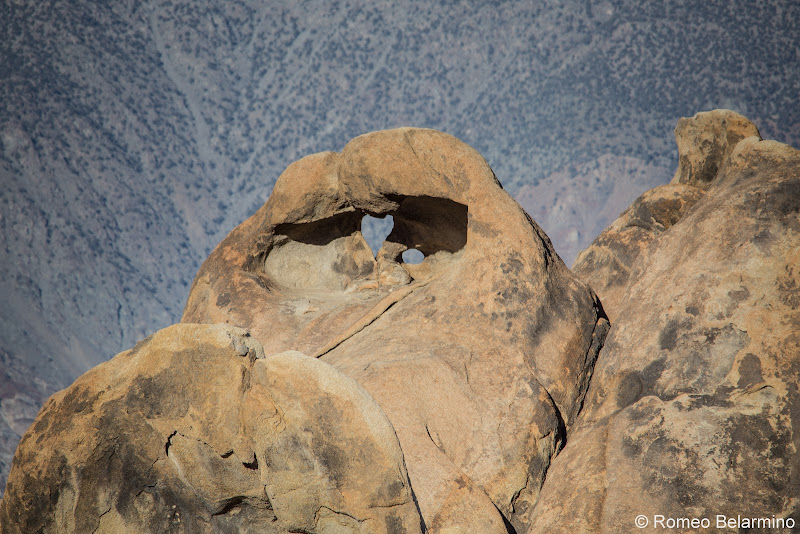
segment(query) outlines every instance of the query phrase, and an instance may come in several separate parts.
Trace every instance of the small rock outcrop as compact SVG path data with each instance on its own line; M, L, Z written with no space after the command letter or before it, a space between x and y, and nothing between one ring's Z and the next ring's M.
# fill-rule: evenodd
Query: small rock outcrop
M614 271L619 279L597 291L609 294L609 315L616 318L600 356L582 414L565 448L551 466L534 514L531 532L633 532L638 514L653 524L654 517L709 519L713 531L737 531L728 524L718 527L716 516L777 519L799 526L800 451L800 237L800 150L771 141L762 141L751 123L730 111L716 111L681 120L675 132L681 152L681 168L672 184L646 193L578 259L575 270L589 280L602 280Z
M748 137L762 138L756 126L746 118L732 110L716 110L697 114L691 118L681 118L675 129L675 136L679 154L679 165L671 183L688 185L705 190L709 189L717 180L720 172L730 159L739 142Z

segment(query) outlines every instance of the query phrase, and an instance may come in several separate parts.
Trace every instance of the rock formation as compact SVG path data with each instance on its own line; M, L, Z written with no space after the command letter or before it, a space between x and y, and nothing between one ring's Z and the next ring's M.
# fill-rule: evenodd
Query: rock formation
M483 157L453 137L430 130L402 129L364 135L350 142L341 153L316 154L297 161L280 177L267 204L220 243L198 273L184 313L183 323L226 323L246 328L268 356L294 351L293 368L316 361L314 368L360 392L390 423L373 429L378 415L328 430L329 423L350 414L309 386L299 393L306 376L270 380L269 365L276 355L245 364L225 339L214 341L197 325L162 331L143 347L105 363L48 404L21 445L17 463L30 466L13 472L3 510L5 524L39 528L54 517L79 530L91 527L155 528L147 518L182 515L182 529L251 528L267 520L271 528L325 532L327 520L353 519L335 532L412 532L424 527L433 532L505 532L525 529L546 471L579 411L608 323L594 294L562 264L544 233L500 186ZM358 230L366 215L393 216L394 228L375 257ZM46 444L47 456L36 453L58 425L68 425L76 443ZM304 419L293 419L292 432L275 433L275 427L299 398ZM364 435L392 429L373 446L377 451L361 463ZM416 248L426 256L418 266L402 263L402 252ZM21 507L26 498L49 492L56 497ZM387 471L367 475L358 468L386 465ZM103 476L109 458L119 458L120 467ZM324 432L330 446L317 446L314 432ZM396 520L388 517L389 506L398 507ZM231 482L215 482L214 472ZM70 467L88 465L77 474Z
M631 532L638 513L653 521L653 516L709 518L715 528L717 515L792 519L800 526L800 460L800 392L800 150L760 138L754 126L734 112L714 111L679 121L676 131L681 163L672 183L645 194L578 259L574 269L590 280L615 277L606 287L613 326L601 353L579 423L570 434L568 444L551 467L535 511L531 532Z
M589 283L598 294L610 319L614 320L630 279L630 270L637 257L655 238L680 220L683 216L704 194L716 178L719 170L727 161L740 140L752 136L760 138L757 128L743 116L729 110L717 110L707 113L701 113L690 119L681 118L674 132L679 151L679 166L670 184L654 188L637 199L585 250L579 255L573 267L573 272Z
M50 399L20 443L0 511L1 532L180 532L449 533L624 532L634 530L637 515L715 519L718 514L800 521L798 448L800 345L800 151L759 137L754 125L734 112L716 111L681 120L676 131L681 161L672 183L642 194L578 259L572 273L561 262L544 233L502 189L481 155L448 134L411 128L371 133L354 139L340 152L309 155L285 169L266 204L218 245L197 274L180 324L166 329L91 371ZM365 216L393 216L394 228L374 256L359 231ZM420 264L405 264L402 253L413 248L425 255ZM601 301L575 274L599 291Z
M2 510L3 532L381 532L420 532L421 524L394 430L380 408L356 382L321 361L291 351L265 357L261 345L242 330L222 325L173 325L80 377L71 387L51 397L19 446L15 464L8 482Z
M465 532L506 532L505 521L524 529L551 457L557 452L578 411L608 324L593 294L564 267L541 230L501 188L481 155L451 136L429 130L403 129L368 134L352 140L340 154L328 153L309 156L290 166L279 179L267 204L219 245L198 273L182 321L243 325L271 352L297 350L324 360L361 383L383 408L397 431L423 518L430 529L460 528ZM395 226L375 259L358 231L361 219L367 214L376 217L393 216ZM426 255L420 265L403 264L401 253L411 248Z
M312 12L304 2L159 0L150 2L111 0L6 0L0 6L0 361L0 485L4 487L13 453L28 422L50 394L71 384L78 376L162 328L179 321L193 277L216 244L262 205L286 165L313 151L342 148L352 137L373 129L415 124L448 131L482 152L506 188L547 233L567 265L643 191L668 182L675 169L674 143L667 134L680 114L715 102L746 110L765 136L800 147L800 69L796 69L800 2L764 0L752 9L720 8L720 2L642 2L638 0L511 0L500 3L414 2L335 1L318 3ZM44 384L15 380L31 374Z

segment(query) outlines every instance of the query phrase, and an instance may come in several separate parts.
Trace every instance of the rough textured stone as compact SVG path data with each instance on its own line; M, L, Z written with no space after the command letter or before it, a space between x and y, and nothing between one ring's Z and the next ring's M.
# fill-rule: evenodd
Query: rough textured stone
M285 170L266 205L229 235L203 265L194 283L182 320L192 322L226 322L248 328L269 353L295 349L321 358L361 383L382 407L396 429L423 518L431 532L507 533L509 525L524 529L549 464L578 412L608 324L594 294L562 264L544 233L502 189L481 155L451 136L436 131L407 128L366 134L351 141L340 154L328 153L307 156ZM393 216L394 226L375 259L359 233L363 216ZM402 263L402 251L417 249L426 256L418 266Z
M736 146L742 139L753 136L760 138L759 132L755 125L742 115L730 110L720 109L699 113L691 118L681 118L674 130L679 152L679 166L671 183L691 185L706 190L717 177L719 171L724 165Z
M182 324L164 329L135 347L86 373L69 388L51 397L19 445L0 510L1 532L253 532L420 533L421 522L408 481L399 444L387 417L361 386L324 362L291 352L264 357L260 344L239 328Z
M606 234L604 248L638 249L614 313L617 317L599 359L583 411L565 447L548 472L529 532L633 532L636 515L654 516L710 518L714 527L716 515L800 519L797 497L800 492L800 396L797 385L800 380L800 151L753 135L732 145L730 112L713 112L682 121L677 130L690 131L696 154L682 146L682 163L707 161L711 146L723 147L726 155L713 177L696 170L680 175L708 190L677 222L640 240L651 244L631 247L625 231ZM595 274L583 256L584 276L604 277L602 265ZM621 221L629 220L638 200Z
M629 281L631 269L636 259L657 236L677 222L704 194L703 190L695 187L679 184L671 184L654 188L641 196L601 233L589 247L580 253L572 269L573 273L585 281L596 291L611 322L615 321Z
M594 293L562 264L541 230L501 188L483 158L448 134L414 128L377 132L354 139L342 152L305 157L285 170L267 204L223 240L198 273L181 325L173 326L89 373L50 400L20 443L0 512L1 532L422 532L443 533L625 532L634 530L636 515L716 519L716 515L800 519L800 432L800 151L759 138L740 116L719 110L682 121L677 131L682 167L674 183L643 194L579 259L575 271L599 288L615 321L605 345L608 322ZM393 217L395 226L375 256L359 232L363 216ZM402 254L412 248L426 256L421 264L405 264Z
M576 258L572 270L596 291L610 320L615 320L629 280L631 268L639 255L657 236L680 220L704 195L723 167L728 164L736 145L745 138L753 136L760 140L759 131L748 119L730 110L715 110L699 113L690 118L681 118L674 131L679 153L679 166L670 184L649 190L637 199Z

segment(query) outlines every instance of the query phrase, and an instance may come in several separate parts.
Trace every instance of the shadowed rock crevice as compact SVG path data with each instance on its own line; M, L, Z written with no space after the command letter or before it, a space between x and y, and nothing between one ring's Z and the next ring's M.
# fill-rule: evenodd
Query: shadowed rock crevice
M362 214L352 212L306 223L288 223L277 225L269 249L259 254L264 256L261 272L267 277L269 285L282 289L294 289L344 291L360 280L370 277L375 269L374 257L360 234L360 225Z
M374 288L374 284L389 286L408 283L415 279L429 277L432 269L424 260L433 256L440 269L445 259L464 248L467 240L468 207L448 199L429 197L405 197L398 195L388 195L394 209L382 212L347 211L328 217L307 222L276 224L264 249L252 255L260 260L248 262L244 268L262 278L266 286L284 290L293 289L327 291L349 291ZM361 232L361 224L366 215L378 218L392 216L394 226L373 258ZM419 251L422 255L421 261L405 263L404 253L411 250ZM226 299L217 305L227 304Z
M464 248L467 238L468 211L467 206L449 199L428 197L409 197L399 200L399 208L391 214L394 220L394 227L387 240L405 245L408 249L417 249L426 256L432 255L441 251L454 253Z

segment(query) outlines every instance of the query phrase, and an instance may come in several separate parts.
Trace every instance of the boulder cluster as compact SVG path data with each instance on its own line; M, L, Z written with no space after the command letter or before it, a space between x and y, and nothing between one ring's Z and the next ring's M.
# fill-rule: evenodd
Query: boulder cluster
M672 182L643 194L581 254L570 272L543 231L502 188L485 160L467 145L441 132L409 128L369 133L353 140L341 151L309 155L285 169L266 204L218 245L197 274L180 324L166 328L80 377L72 386L50 398L19 444L0 509L0 532L456 533L619 532L634 530L637 516L710 518L743 515L800 521L800 151L761 138L753 124L735 112L717 110L679 121L676 133L681 162ZM394 228L374 255L360 232L366 216L393 218ZM420 264L404 263L403 252L414 249L425 257Z

